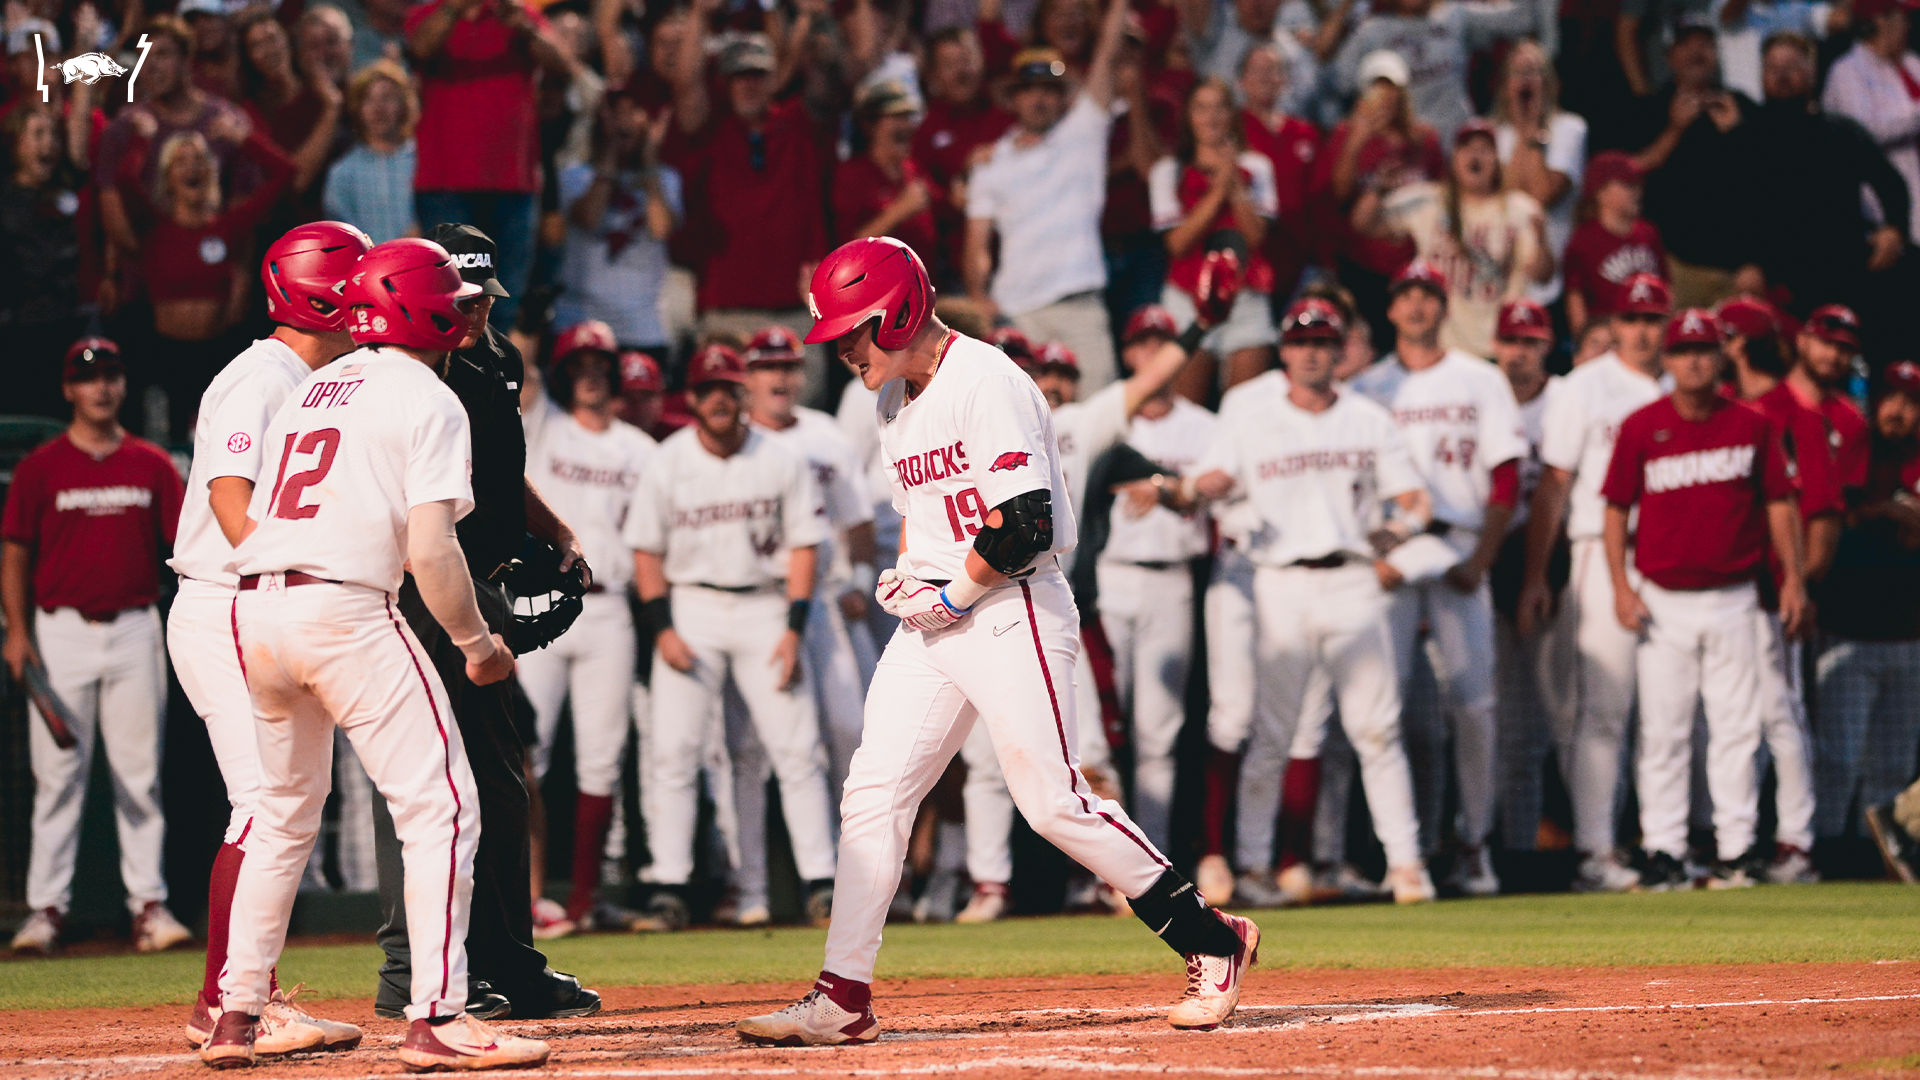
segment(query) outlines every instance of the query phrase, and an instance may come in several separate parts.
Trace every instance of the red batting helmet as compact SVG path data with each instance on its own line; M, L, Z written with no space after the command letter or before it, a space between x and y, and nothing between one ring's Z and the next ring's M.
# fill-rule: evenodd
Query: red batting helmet
M1178 339L1179 331L1173 317L1167 309L1157 304L1148 304L1137 309L1128 319L1123 337L1123 343L1130 345L1139 340L1151 336L1159 336L1169 340Z
M1667 324L1663 338L1663 350L1670 351L1698 348L1718 348L1723 342L1721 329L1712 312L1703 308L1686 308L1674 314Z
M1672 311L1672 294L1668 283L1658 275L1642 272L1630 276L1625 283L1626 295L1624 303L1616 314L1665 317Z
M1804 331L1820 340L1858 350L1860 346L1860 319L1850 308L1839 304L1828 304L1817 308L1809 314Z
M774 325L763 329L755 334L743 355L743 359L750 366L755 364L798 363L804 360L801 342L793 332L784 326Z
M1013 326L1004 326L992 331L987 340L1021 366L1030 366L1035 363L1035 351L1030 339L1024 332Z
M1388 288L1389 297L1396 296L1404 289L1415 286L1424 286L1443 300L1447 297L1447 285L1445 277L1436 266L1426 260L1416 258L1391 277Z
M686 382L687 389L694 389L710 383L723 382L741 384L745 382L745 366L739 355L732 349L724 345L710 344L699 351L690 362Z
M619 357L620 377L620 388L622 392L662 392L666 388L658 363L648 354L635 350L621 353Z
M832 341L876 320L875 343L883 349L903 349L924 326L934 303L934 290L923 262L907 245L890 237L867 237L846 243L827 256L814 272L808 288L807 303L816 323L804 340L811 345Z
M1295 302L1288 310L1281 324L1281 340L1285 345L1316 341L1343 341L1345 336L1345 322L1338 308L1326 299L1318 297L1308 297Z
M569 327L560 333L555 342L552 352L552 363L557 366L576 353L589 350L599 351L612 355L618 353L618 342L609 324L599 320L587 320Z
M378 245L361 258L346 284L344 298L349 309L348 330L356 344L386 344L433 350L457 349L467 332L467 317L461 302L480 295L483 287L463 281L445 249L431 241L417 238L401 238Z
M295 227L273 243L266 252L261 267L269 317L277 323L316 332L337 332L346 328L347 312L342 298L345 283L360 258L373 246L368 236L354 225L336 221L320 221Z
M1041 369L1059 369L1076 379L1081 374L1076 355L1070 348L1059 342L1048 342L1037 350L1034 360L1035 366Z
M1544 307L1528 297L1518 297L1504 302L1497 313L1496 339L1505 340L1531 339L1551 341L1554 336L1549 315Z

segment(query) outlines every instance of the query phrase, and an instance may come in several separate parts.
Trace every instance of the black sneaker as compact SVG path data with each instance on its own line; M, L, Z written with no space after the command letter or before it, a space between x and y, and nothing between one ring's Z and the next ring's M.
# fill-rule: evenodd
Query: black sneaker
M1764 871L1767 861L1758 851L1757 846L1735 860L1716 860L1703 882L1705 888L1717 890L1750 888L1764 881Z
M1920 846L1893 817L1893 805L1889 803L1869 807L1864 815L1872 836L1890 873L1904 883L1920 883Z
M806 913L809 924L817 928L825 928L830 924L834 893L834 886L831 880L817 882L809 883L809 890L806 905Z
M631 929L636 932L675 932L683 929L690 924L690 912L684 900L676 893L663 889L655 892L644 910L639 913L631 925Z
M1648 852L1641 874L1640 883L1635 891L1646 892L1662 892L1691 888L1692 882L1684 866L1679 859L1665 852Z

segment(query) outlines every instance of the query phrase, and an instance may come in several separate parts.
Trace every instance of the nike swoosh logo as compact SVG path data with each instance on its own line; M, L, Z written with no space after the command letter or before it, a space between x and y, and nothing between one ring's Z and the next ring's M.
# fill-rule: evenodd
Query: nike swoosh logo
M1020 624L1016 621L1005 626L996 628L993 631L994 636L998 637Z
M1224 979L1216 984L1216 990L1223 993L1227 992L1230 988L1234 978L1235 971L1239 965L1238 957L1235 957L1229 966L1229 969Z

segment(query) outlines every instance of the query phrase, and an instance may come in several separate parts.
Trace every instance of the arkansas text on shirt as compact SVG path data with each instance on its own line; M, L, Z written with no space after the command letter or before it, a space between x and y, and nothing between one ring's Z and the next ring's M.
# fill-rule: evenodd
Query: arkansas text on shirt
M160 548L173 542L181 508L184 487L171 460L159 446L130 435L111 453L99 460L79 448L64 433L30 453L16 468L0 528L0 537L32 548L34 561L34 603L44 611L71 606L90 618L106 618L120 611L152 604L157 598Z

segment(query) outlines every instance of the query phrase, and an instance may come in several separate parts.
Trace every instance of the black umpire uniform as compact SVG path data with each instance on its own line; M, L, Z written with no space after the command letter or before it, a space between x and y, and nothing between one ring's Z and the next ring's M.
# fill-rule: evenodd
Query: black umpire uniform
M554 972L532 943L528 793L523 780L524 745L514 723L510 680L480 688L466 678L464 656L429 613L410 575L399 595L400 610L423 645L445 685L479 792L481 829L476 857L467 946L470 970L470 1011L485 1019L510 1010L515 1019L589 1015L600 1010L600 997L569 975ZM521 551L527 527L524 435L519 412L519 387L525 372L518 348L489 326L479 342L450 356L445 381L464 405L471 425L474 510L456 525L458 540L469 565L479 609L492 631L506 637L512 614L511 601L490 576ZM397 1017L411 998L411 960L406 924L401 850L384 800L375 795L375 844L384 924L377 937L386 957L380 972L375 1011ZM508 295L495 277L496 245L471 225L437 225L429 237L452 253L463 277L497 298Z

